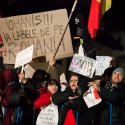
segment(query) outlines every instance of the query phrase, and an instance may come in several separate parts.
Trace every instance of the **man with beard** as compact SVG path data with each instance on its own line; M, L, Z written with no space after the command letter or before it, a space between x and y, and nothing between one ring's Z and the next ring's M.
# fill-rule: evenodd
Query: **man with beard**
M111 81L102 88L98 85L95 83L94 82L89 84L89 85L93 85L93 87L97 89L99 93L99 94L102 99L104 103L103 104L104 110L102 111L101 120L101 125L111 125L109 124L116 125L124 125L125 121L125 104L124 106L125 98L125 85L124 81L125 75L125 71L121 68L116 68L113 72L112 74Z

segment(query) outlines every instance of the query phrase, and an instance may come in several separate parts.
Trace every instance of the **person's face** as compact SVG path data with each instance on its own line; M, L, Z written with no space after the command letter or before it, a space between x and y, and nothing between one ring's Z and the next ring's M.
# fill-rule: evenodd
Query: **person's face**
M78 77L76 76L71 76L70 81L70 86L73 91L75 91L77 87L78 79Z
M56 92L57 92L58 88L59 87L54 84L52 84L48 85L48 88L47 88L50 93L53 94Z
M112 76L112 84L117 84L123 81L124 77L120 72L115 72L117 73L113 73Z

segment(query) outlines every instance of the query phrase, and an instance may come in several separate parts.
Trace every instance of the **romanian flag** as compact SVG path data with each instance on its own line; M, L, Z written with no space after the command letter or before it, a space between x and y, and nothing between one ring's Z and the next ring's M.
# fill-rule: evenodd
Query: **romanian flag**
M88 24L88 30L91 36L91 38L95 38L97 32L99 28L101 18L104 13L111 8L111 4L112 0L92 0L91 5L89 17Z

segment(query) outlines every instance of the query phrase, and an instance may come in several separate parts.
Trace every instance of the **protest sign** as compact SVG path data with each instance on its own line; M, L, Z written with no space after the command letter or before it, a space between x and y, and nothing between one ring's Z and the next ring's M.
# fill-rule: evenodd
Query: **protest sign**
M4 59L4 63L9 64L14 64L15 62L16 53L32 45L34 45L34 49L33 58L41 56L46 56L46 59L49 60L52 58L55 52L60 41L60 39L65 29L66 25L68 21L68 17L66 9L59 9L61 10L56 10L38 13L29 14L25 15L14 16L5 18L0 18L0 35L2 38L5 45L6 43L7 49L8 47L7 55ZM57 59L61 59L61 58L73 56L73 52L71 38L69 26L66 31L62 41L59 48L58 52L55 58Z
M25 77L28 78L32 78L33 75L35 71L35 69L33 69L28 63L25 67L24 65Z
M78 54L75 54L73 57L73 58L70 65L69 70L80 74L90 78L92 78L92 77L94 73L96 64L96 60L93 59L88 57L84 56L83 57Z
M36 121L36 125L57 125L58 123L58 115L59 117L58 112L58 107L56 105L52 104L51 104L46 107L42 109L41 110L38 116Z
M102 75L104 73L105 69L107 69L110 65L110 63L112 59L112 57L108 56L96 56L97 64L96 66L95 75Z
M33 45L17 53L16 55L15 68L22 66L24 66L24 64L26 64L32 61L33 49L34 46Z
M90 108L100 103L102 100L98 94L96 88L95 90L92 86L90 87L89 87L88 91L84 92L86 93L83 97L83 98L85 102L88 107L89 108Z

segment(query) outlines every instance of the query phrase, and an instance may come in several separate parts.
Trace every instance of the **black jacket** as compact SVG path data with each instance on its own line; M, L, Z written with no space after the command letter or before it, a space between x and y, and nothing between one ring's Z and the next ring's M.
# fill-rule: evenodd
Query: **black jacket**
M112 125L124 125L125 123L125 103L124 105L125 99L125 84L123 83L122 82L119 86L115 87L104 87L100 89L100 96L105 103L104 107L105 105L104 111L102 113L101 125L109 125L110 119L110 115L111 109L112 107Z
M56 92L56 93L52 95L52 99L53 103L59 106L60 107L59 120L58 125L63 125L64 121L65 121L66 115L69 109L72 109L75 117L76 117L76 113L79 112L80 108L80 106L81 102L80 104L81 99L80 97L73 99L69 100L68 97L70 96L74 97L72 96L79 96L78 92L76 92L78 91L74 92L69 88L68 88L63 92Z

